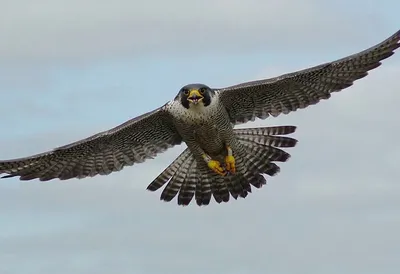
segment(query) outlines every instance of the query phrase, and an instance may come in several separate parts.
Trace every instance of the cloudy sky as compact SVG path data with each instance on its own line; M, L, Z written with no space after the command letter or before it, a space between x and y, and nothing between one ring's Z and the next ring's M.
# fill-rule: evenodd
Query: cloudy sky
M40 182L36 181L22 182L15 179L0 180L0 272L5 274L46 273L70 274L135 273L255 273L325 273L397 273L400 266L400 195L399 172L400 150L398 139L400 52L350 88L315 106L277 118L249 123L244 126L295 125L299 127L294 136L299 140L298 146L290 151L292 159L281 166L281 173L268 181L268 185L243 199L225 204L212 203L207 207L178 207L175 200L170 203L159 202L160 192L149 192L144 189L182 150L183 145L170 150L156 159L107 176L80 180ZM16 158L51 149L107 129L161 105L174 97L181 86L193 82L203 82L215 88L288 72L336 59L374 45L400 29L399 4L392 0L371 1L261 0L146 1L126 0L105 1L99 0L0 0L0 114L2 118L0 141L0 159Z

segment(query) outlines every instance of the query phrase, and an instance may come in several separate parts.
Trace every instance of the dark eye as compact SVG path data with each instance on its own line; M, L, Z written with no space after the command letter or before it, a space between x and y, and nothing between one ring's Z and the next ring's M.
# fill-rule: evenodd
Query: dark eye
M198 91L202 94L204 94L206 90L205 88L202 88Z
M186 89L181 90L183 91L184 95L189 95L189 91L190 90Z

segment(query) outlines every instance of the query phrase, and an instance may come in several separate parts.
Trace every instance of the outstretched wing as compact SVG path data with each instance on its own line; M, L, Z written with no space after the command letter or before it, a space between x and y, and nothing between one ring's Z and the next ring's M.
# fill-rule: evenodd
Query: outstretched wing
M0 161L0 173L10 174L3 177L3 178L19 176L21 180L29 180L39 178L42 182L56 178L63 180L73 178L83 178L88 176L105 175L115 171L119 171L125 166L131 165L142 162L173 146L181 143L182 139L175 129L170 115L163 107L157 109L130 120L114 128L97 134L90 137L65 146L59 147L51 151L35 155L28 157L4 161Z
M223 104L229 113L232 124L243 123L257 118L266 119L269 115L276 116L282 113L286 114L293 111L318 103L322 99L326 99L330 98L332 92L337 92L349 87L357 80L366 76L370 70L374 69L381 65L381 61L393 55L395 50L400 47L400 30L386 40L368 49L333 62L323 64L310 68L268 79L248 82L216 90L217 91Z

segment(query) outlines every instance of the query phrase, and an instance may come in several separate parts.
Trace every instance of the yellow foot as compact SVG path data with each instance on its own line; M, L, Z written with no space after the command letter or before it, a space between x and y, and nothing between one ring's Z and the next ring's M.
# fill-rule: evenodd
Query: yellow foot
M221 167L220 163L218 161L214 160L209 160L208 163L207 162L209 168L215 172L223 176L227 175L226 174L226 172L223 167Z
M230 155L229 155L225 157L226 170L229 171L231 173L235 173L236 171L235 163L235 159L234 156Z
M230 146L227 146L226 148L228 153L226 157L225 158L225 162L227 171L228 171L233 174L234 173L236 172L235 159L233 155L232 148L231 150Z

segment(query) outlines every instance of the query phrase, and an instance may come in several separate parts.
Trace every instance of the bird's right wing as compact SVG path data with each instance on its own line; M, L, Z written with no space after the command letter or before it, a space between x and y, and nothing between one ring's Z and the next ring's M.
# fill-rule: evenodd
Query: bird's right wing
M172 118L165 108L161 107L152 111L130 120L112 129L97 134L87 138L55 149L44 153L22 158L10 160L0 161L0 174L9 174L2 178L20 176L20 180L29 180L37 178L42 181L45 181L57 178L64 180L72 178L83 178L88 176L92 177L98 174L105 175L115 171L119 171L125 166L143 162L147 159L155 157L159 153L173 146L181 143L182 139L175 129Z

